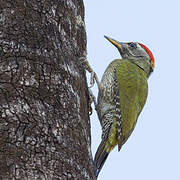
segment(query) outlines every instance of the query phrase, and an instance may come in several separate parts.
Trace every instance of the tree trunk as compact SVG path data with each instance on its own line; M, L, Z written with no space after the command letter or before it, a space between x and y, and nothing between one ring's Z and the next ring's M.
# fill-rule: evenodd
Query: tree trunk
M18 179L23 180L30 179L34 180L53 179L95 179L90 146L91 141L90 136L90 128L88 100L88 93L85 72L79 58L86 53L86 37L84 21L84 8L82 0L0 0L0 179Z

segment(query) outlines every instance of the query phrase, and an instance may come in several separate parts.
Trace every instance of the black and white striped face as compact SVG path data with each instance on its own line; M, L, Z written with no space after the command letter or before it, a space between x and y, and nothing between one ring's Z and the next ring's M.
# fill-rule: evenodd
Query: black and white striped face
M106 36L105 37L106 39L110 41L113 45L117 47L122 57L122 58L127 59L142 59L146 61L150 65L152 70L154 69L154 59L153 55L149 49L144 45L140 43L136 42L129 42L125 43L123 42L119 42L113 39Z
M150 60L150 58L146 51L145 52L144 48L140 47L142 46L138 44L140 43L134 42L130 42L128 43L120 43L121 47L119 48L118 48L122 57L125 58L129 59L140 58L145 58L149 60Z

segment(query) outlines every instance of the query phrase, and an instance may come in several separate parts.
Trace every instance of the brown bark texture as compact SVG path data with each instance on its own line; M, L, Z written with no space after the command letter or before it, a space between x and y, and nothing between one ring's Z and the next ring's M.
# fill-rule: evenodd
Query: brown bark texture
M90 147L90 122L88 113L89 109L88 100L88 92L85 73L82 63L78 59L86 54L86 35L84 21L84 7L83 0L0 0L0 179L39 180L50 179L95 179L93 169L92 157Z

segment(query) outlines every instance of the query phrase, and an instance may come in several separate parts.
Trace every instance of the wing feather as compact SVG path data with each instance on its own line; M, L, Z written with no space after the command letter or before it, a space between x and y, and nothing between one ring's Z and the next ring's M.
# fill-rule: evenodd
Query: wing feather
M142 110L146 101L147 97L148 88L147 81L147 77L145 72L137 66L131 62L127 60L124 60L117 66L116 71L117 84L118 90L114 89L116 90L114 91L119 93L119 103L121 114L120 123L118 118L116 117L117 121L118 143L118 147L122 146L128 138L132 132L134 128L137 121L138 116ZM120 126L118 128L118 122Z

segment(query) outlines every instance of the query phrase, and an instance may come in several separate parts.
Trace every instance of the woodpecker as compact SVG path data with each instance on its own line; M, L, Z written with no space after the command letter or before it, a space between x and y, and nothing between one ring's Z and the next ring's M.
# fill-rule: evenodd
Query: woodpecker
M154 58L152 52L144 45L140 43L136 42L129 42L127 43L119 42L109 37L105 36L105 38L113 44L119 51L123 59L116 59L110 63L103 75L102 79L98 86L99 90L98 95L98 101L96 107L98 115L102 129L102 139L100 144L95 155L94 164L96 177L97 177L107 158L112 149L118 144L118 150L119 152L122 146L127 140L133 131L137 121L138 117L142 110L145 104L147 98L148 92L148 78L154 69Z

